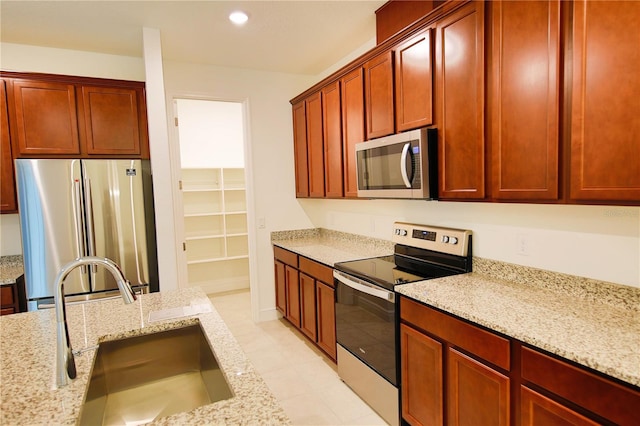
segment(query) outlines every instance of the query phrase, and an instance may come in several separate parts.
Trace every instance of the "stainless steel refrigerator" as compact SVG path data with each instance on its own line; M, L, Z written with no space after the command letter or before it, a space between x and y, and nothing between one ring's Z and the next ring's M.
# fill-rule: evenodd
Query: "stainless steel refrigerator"
M29 310L52 304L55 278L63 265L76 258L87 255L109 258L117 263L133 286L145 291L158 291L156 244L150 166L147 160L15 159L26 290ZM112 275L105 270L94 266L75 269L65 280L64 292L71 300L107 296L111 290L118 290Z

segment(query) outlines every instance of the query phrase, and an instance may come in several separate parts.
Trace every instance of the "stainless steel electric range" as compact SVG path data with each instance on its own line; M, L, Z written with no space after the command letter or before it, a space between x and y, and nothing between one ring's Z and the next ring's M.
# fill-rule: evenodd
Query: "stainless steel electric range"
M392 241L395 243L393 255L338 263L333 266L336 289L336 319L338 375L385 420L392 425L400 424L399 309L394 286L403 284L470 272L472 267L471 231L406 223L394 222Z

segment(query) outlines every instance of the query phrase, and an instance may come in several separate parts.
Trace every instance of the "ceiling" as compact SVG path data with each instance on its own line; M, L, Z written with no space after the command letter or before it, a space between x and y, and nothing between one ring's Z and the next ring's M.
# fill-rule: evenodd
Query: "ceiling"
M6 42L139 57L143 57L142 27L159 28L161 35L163 58L168 60L298 74L317 75L375 37L375 12L385 1L364 0L284 1L262 0L244 1L25 1L0 0L0 41ZM250 20L242 27L235 26L227 18L233 10L242 10L248 13Z

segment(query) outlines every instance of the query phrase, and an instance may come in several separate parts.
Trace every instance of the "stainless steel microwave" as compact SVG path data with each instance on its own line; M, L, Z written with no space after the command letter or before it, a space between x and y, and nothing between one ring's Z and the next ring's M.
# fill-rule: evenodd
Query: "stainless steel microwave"
M368 198L437 199L438 192L437 175L437 128L422 128L356 144L356 159L357 191L358 197Z

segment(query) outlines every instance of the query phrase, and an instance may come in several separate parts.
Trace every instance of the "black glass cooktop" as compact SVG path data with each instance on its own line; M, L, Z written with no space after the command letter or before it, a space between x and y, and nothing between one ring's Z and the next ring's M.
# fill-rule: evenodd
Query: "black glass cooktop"
M398 268L394 260L394 255L386 256L338 263L334 265L335 269L339 270L366 281L371 281L392 291L395 285L424 280L432 277L406 271Z

